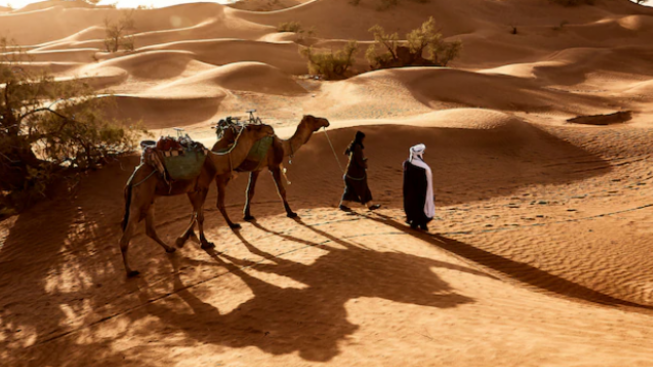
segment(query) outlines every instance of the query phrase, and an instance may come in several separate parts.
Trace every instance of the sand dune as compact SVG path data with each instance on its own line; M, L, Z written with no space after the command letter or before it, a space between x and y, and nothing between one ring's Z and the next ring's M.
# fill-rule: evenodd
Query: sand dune
M238 63L233 63L204 72L183 80L162 86L161 89L173 90L180 86L187 86L190 88L198 88L215 86L233 90L240 90L271 94L297 94L306 93L306 90L300 86L288 75L276 68L263 63L253 62L240 62Z
M635 81L644 80L651 78L651 71L646 65L648 60L651 56L653 49L634 47L620 47L615 49L593 48L574 48L556 52L548 56L546 60L533 63L513 64L485 71L490 73L494 72L521 77L534 78L541 83L560 86L591 86L604 89L612 89L622 87L627 80ZM624 56L629 59L629 72L624 74L623 63Z
M489 73L485 74L449 69L427 68L412 68L401 70L390 70L367 73L340 83L333 94L339 95L339 90L346 91L346 95L356 95L355 103L348 99L342 99L341 102L355 109L360 104L365 106L377 97L375 91L386 86L400 86L387 96L393 105L395 100L400 100L399 104L405 107L405 100L412 100L421 104L428 108L439 109L446 105L460 107L474 107L507 111L550 112L573 114L580 114L590 111L606 110L605 99L599 97L578 95L556 90L542 88L535 82L519 78Z
M301 220L288 220L270 174L260 175L251 207L257 219L232 232L215 208L217 195L213 187L207 197L205 231L217 251L204 251L193 241L167 256L139 227L129 254L142 276L126 281L118 243L124 210L123 187L140 158L134 153L86 175L78 186L0 223L0 361L9 366L480 366L649 366L653 360L653 279L650 274L653 213L653 154L652 9L625 1L597 0L594 6L563 7L541 0L403 2L388 11L377 11L377 1L363 0L355 7L347 0L255 0L229 6L201 3L135 11L135 51L109 54L104 48L104 20L120 18L120 10L73 1L48 1L10 13L0 6L0 36L9 35L28 52L20 67L33 71L50 69L59 81L79 77L115 103L107 108L108 116L147 127L153 136L174 135L175 126L210 147L217 139L209 123L253 108L283 138L291 137L304 114L328 118L331 126L316 133L285 164L288 201ZM369 71L364 52L372 40L368 30L375 23L402 36L433 15L447 40L463 40L463 52L450 68L418 67ZM425 159L433 169L437 211L429 232L414 232L403 222L402 165L412 144L426 143ZM294 33L277 33L279 23L293 21L315 27L316 35L304 43L335 50L353 38L360 44L352 77L332 82L311 77ZM338 211L346 147L358 129L365 132L369 182L375 200L384 206L375 213L356 207L351 215ZM172 243L187 225L191 212L187 196L156 199L156 230L165 243ZM240 219L248 178L242 173L228 186L226 204L232 219ZM609 115L618 112L630 113L632 119L620 124L596 126L566 122L577 116Z
M140 79L165 80L172 79L186 75L193 75L191 73L206 70L212 66L195 61L191 53L182 51L150 51L107 60L93 67L98 70L115 67L122 69L132 77Z
M255 61L265 63L276 67L290 74L304 74L308 71L306 62L299 54L297 45L289 42L278 43L262 42L238 39L217 39L213 40L190 41L178 42L149 47L142 50L180 50L193 52L197 60L215 65L223 65L235 62L244 61Z

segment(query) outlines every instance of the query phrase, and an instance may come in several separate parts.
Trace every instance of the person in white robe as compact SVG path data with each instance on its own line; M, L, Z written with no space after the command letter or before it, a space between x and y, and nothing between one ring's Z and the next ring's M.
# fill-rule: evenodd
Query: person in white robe
M425 163L423 158L426 147L424 144L419 144L410 148L410 152L409 159L403 162L404 174L403 188L404 204L404 208L406 215L406 222L414 229L428 230L427 224L435 217L435 206L433 184L433 178L431 168Z

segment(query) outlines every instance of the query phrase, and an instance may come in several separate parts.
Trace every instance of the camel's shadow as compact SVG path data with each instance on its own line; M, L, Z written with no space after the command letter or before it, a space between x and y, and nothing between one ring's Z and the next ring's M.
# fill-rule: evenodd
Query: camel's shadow
M394 302L439 308L451 308L473 302L471 298L459 294L433 272L431 268L445 268L483 276L488 275L468 268L399 252L379 252L343 240L298 221L302 225L329 239L322 244L272 231L259 224L253 224L259 229L305 246L318 246L327 253L308 265L279 257L259 249L235 231L236 234L251 252L266 259L264 263L238 259L211 251L207 252L216 263L241 279L251 290L254 296L227 314L223 314L214 306L199 299L188 286L183 284L177 271L182 263L195 261L177 257L170 258L174 269L174 291L193 310L193 315L178 312L164 302L154 302L146 306L147 312L159 317L165 325L185 331L186 335L196 340L236 348L254 346L267 353L277 355L298 352L303 359L314 361L328 361L340 353L339 343L355 333L360 327L349 320L346 305L348 301L365 297L386 299ZM250 267L258 271L280 275L304 284L303 288L286 288L263 281L245 270Z

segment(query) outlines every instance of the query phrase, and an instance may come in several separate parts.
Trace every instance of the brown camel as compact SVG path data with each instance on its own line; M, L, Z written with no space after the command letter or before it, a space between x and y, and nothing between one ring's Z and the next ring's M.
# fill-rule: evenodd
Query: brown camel
M298 215L292 211L287 201L285 188L281 179L282 173L282 162L285 157L293 157L302 146L307 143L313 133L321 128L330 126L328 119L315 117L310 115L304 115L291 139L283 140L274 135L272 143L261 163L252 165L246 164L239 166L235 171L242 172L250 172L246 201L244 209L244 220L251 221L255 219L251 214L250 209L252 199L255 193L255 186L259 175L263 169L267 168L272 174L279 194L281 198L288 217L294 218ZM224 203L225 189L232 176L225 174L216 176L216 183L218 190L218 199L217 206L231 229L241 228L239 224L232 223L226 211ZM212 150L217 151L226 147L233 141L236 132L228 128L222 138L213 146Z
M269 125L247 125L235 140L236 144L226 153L209 152L199 176L190 180L179 180L171 181L169 186L154 168L147 164L139 165L125 187L125 196L126 204L123 224L123 234L120 240L120 246L127 277L137 276L139 272L130 268L127 258L127 253L130 241L137 225L142 219L146 219L146 234L160 245L169 253L173 253L175 248L169 246L160 239L156 233L153 225L154 219L154 198L161 196L171 196L187 194L193 206L193 213L190 224L183 234L176 241L177 246L181 247L192 234L195 222L197 222L200 234L201 248L206 249L215 246L205 238L203 228L204 217L203 212L203 205L212 180L218 175L229 174L244 161L255 142L265 137L274 135L274 131Z

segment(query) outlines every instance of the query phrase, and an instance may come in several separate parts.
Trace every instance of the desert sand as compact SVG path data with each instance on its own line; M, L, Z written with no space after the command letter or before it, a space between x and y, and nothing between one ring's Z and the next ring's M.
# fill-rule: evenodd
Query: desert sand
M425 4L408 1L381 13L371 0L354 7L344 0L242 2L233 7L202 3L136 11L136 51L109 55L103 51L103 19L119 16L119 10L56 4L15 11L0 10L0 35L9 35L32 56L25 67L48 68L59 78L82 77L102 92L117 94L117 117L139 120L156 135L173 134L172 127L183 127L193 137L210 146L216 139L210 123L252 108L283 137L289 137L304 113L330 119L329 135L341 164L345 165L344 149L357 130L365 131L371 190L382 207L377 213L358 208L350 215L336 209L343 187L340 169L323 130L315 134L287 166L289 202L301 220L287 219L269 174L262 174L251 210L258 220L235 232L228 228L216 208L215 187L207 199L206 233L217 249L205 252L193 241L169 256L139 229L130 248L131 262L142 274L133 280L125 277L118 243L124 207L123 187L139 159L137 152L86 176L74 192L41 203L28 211L0 222L0 366L426 366L653 366L653 144L653 10L624 0L597 0L594 6L562 7L543 0L432 0ZM299 54L294 34L275 31L280 22L297 21L316 28L315 47L341 46L349 38L370 44L369 26L379 24L402 35L433 15L447 40L463 40L463 54L447 68L419 67L368 72L362 49L356 62L357 75L339 82L308 79L306 61ZM434 171L437 216L428 233L412 231L403 221L401 162L407 158L409 146L426 143L425 158ZM191 208L185 196L157 199L157 232L171 245L186 225ZM228 188L227 204L232 219L240 219L247 179L243 173ZM613 114L630 110L631 120L604 126L567 123L577 116Z

